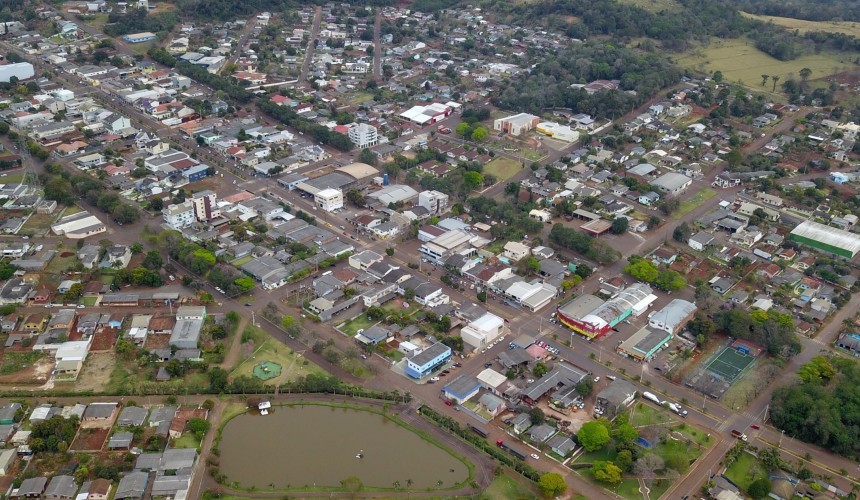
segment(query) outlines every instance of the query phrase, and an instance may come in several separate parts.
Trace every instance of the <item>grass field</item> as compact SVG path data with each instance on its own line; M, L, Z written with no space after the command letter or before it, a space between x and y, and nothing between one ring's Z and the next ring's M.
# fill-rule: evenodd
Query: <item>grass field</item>
M70 250L58 252L48 264L45 270L45 274L60 274L66 272L66 270L77 262L77 257L75 253ZM61 257L62 253L66 252L71 252L72 255L65 257Z
M491 484L483 493L480 498L496 500L516 500L532 498L537 498L538 492L531 484L527 485L524 481L520 481L506 474L503 474L496 477Z
M765 86L761 86L762 74L779 75L784 82L789 74L797 75L801 68L809 68L812 72L811 79L822 78L852 67L849 55L839 56L825 52L807 55L791 61L780 61L755 48L752 41L744 39L732 39L728 40L713 40L709 45L689 51L676 59L677 63L684 67L710 74L718 70L722 72L725 79L743 84L753 89L770 91L772 87L770 80Z
M363 103L363 102L372 101L374 96L368 92L360 92L355 94L355 95L346 101L349 104L355 105Z
M677 11L681 9L681 5L674 0L621 0L620 3L635 6L651 12L672 11Z
M521 163L515 160L502 157L497 157L484 166L483 172L496 176L500 182L508 179L513 176L522 169Z
M5 375L17 372L26 368L32 365L45 355L39 351L32 351L30 352L6 352L3 356L2 362L0 362L0 375Z
M699 191L693 196L686 200L682 201L678 209L671 217L676 220L681 218L688 214L706 201L716 195L716 190L709 188L704 188Z
M759 15L750 14L745 12L740 12L744 16L750 18L772 23L793 30L797 30L802 33L811 31L841 33L857 37L860 37L860 23L856 22L838 21L813 21L782 17Z
M357 334L358 330L362 329L366 329L378 323L379 321L369 320L365 314L360 314L359 316L337 328L346 335L353 336Z
M185 432L180 438L176 439L173 443L173 448L199 448L200 442L196 437L194 433L190 432Z
M7 183L19 183L23 181L24 175L24 170L18 170L11 172L7 173L0 178L0 183L6 184Z
M667 423L672 420L666 411L658 409L652 405L643 403L637 403L630 418L630 424L636 427L648 426Z
M254 259L254 257L250 255L248 255L235 260L231 262L232 265L236 267L240 267L246 264Z
M298 355L291 349L272 338L268 338L248 357L241 362L231 373L231 377L244 376L252 376L253 367L260 361L270 361L281 365L283 371L280 376L263 382L264 384L273 385L283 383L312 373L322 375L327 374L324 370L315 364L310 362L302 356Z
M725 472L725 476L745 490L749 488L750 484L756 480L767 476L767 472L759 460L755 457L747 453L741 453L739 457Z
M51 214L32 214L25 224L24 224L19 232L19 235L46 235L50 229L51 225L55 219L55 215Z

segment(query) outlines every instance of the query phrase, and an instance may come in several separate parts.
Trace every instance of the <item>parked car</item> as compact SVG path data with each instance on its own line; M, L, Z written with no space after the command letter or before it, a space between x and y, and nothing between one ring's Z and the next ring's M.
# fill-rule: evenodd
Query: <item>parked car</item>
M430 381L432 382L436 382L440 380L440 377L436 376L432 377L431 377Z
M538 460L540 458L538 454L533 453L530 455L532 459Z
M449 406L453 406L453 403L449 400L445 400L445 405L451 407Z

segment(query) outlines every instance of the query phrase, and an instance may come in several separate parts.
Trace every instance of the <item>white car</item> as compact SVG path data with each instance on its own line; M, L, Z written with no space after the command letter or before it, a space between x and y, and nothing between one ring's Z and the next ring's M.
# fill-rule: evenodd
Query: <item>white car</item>
M87 306L83 304L79 304L78 306L77 304L77 309L83 309Z
M538 460L540 458L538 454L534 454L534 453L530 455L532 459Z
M431 381L436 382L440 381L440 377L436 376L430 378Z
M598 383L600 381L600 377L598 375L597 377L594 377L593 381L595 382L593 383Z

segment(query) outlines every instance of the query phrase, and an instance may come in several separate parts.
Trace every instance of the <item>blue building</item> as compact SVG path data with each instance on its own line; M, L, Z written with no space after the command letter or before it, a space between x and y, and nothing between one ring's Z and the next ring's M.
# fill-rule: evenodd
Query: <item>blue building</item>
M450 360L452 353L451 348L441 343L436 343L423 351L407 360L407 367L404 372L409 376L413 378L419 379L427 375Z
M207 165L201 164L190 168L183 172L183 176L185 176L188 180L188 182L194 182L200 180L209 176L211 168Z
M442 389L446 398L461 404L467 401L478 393L481 387L481 383L476 377L468 375L461 375L453 380Z

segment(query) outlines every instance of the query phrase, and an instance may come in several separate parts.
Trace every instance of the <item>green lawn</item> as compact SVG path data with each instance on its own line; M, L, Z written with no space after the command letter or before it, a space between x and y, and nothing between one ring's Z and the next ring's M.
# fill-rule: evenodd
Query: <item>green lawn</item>
M231 262L232 265L238 268L250 262L254 259L254 257L250 255L243 257L235 260Z
M24 173L21 169L19 171L8 173L1 177L0 178L0 183L4 184L11 183L19 183L23 181L24 177Z
M45 355L39 351L32 351L30 352L8 352L4 353L2 361L0 364L0 375L4 375L14 373L24 369L36 362Z
M755 457L747 453L741 453L739 457L725 472L725 476L745 490L756 480L767 476L767 472L759 460Z
M45 274L53 274L55 275L64 273L77 262L77 256L72 250L64 250L57 253L54 257L48 264L45 270ZM66 257L61 257L62 254L67 252L72 254Z
M700 446L706 448L710 446L713 443L714 439L710 434L696 428L685 424L681 424L672 428L673 430L679 432L687 438L696 443Z
M656 13L663 11L675 12L681 9L681 5L674 0L621 0L621 3L635 6Z
M19 235L25 235L30 236L47 234L51 226L55 219L55 215L51 214L33 214L25 223L19 232Z
M610 450L607 446L594 452L586 452L578 456L574 461L576 463L593 463L600 461L614 460L616 453L614 450Z
M504 250L504 246L507 242L503 240L497 240L486 246L485 250L496 255L501 254Z
M262 383L271 385L280 384L295 379L300 376L305 376L311 374L323 375L327 373L315 364L310 362L303 356L298 355L293 350L272 338L268 338L258 345L250 357L245 358L231 373L232 377L243 376L252 376L253 368L260 362L265 361L277 363L283 368L280 376Z
M538 493L537 489L531 484L527 484L512 477L506 474L503 474L496 477L491 484L483 493L479 498L490 500L516 500L537 498Z
M666 411L661 410L649 404L637 403L630 419L630 424L636 427L640 427L666 423L672 420Z
M709 199L716 195L716 190L709 188L704 188L688 199L681 202L678 210L671 215L673 219L678 220L692 211Z
M501 157L497 157L484 166L483 172L494 175L500 182L508 179L513 176L523 168L520 162L507 158Z
M340 326L338 329L345 334L352 337L356 335L359 330L364 330L378 323L378 321L370 320L367 318L366 314L363 313L352 320Z
M95 306L98 299L98 297L82 297L80 301L80 303L86 306L91 307Z
M197 439L195 434L191 432L186 432L179 438L173 441L173 448L198 448L201 442Z

